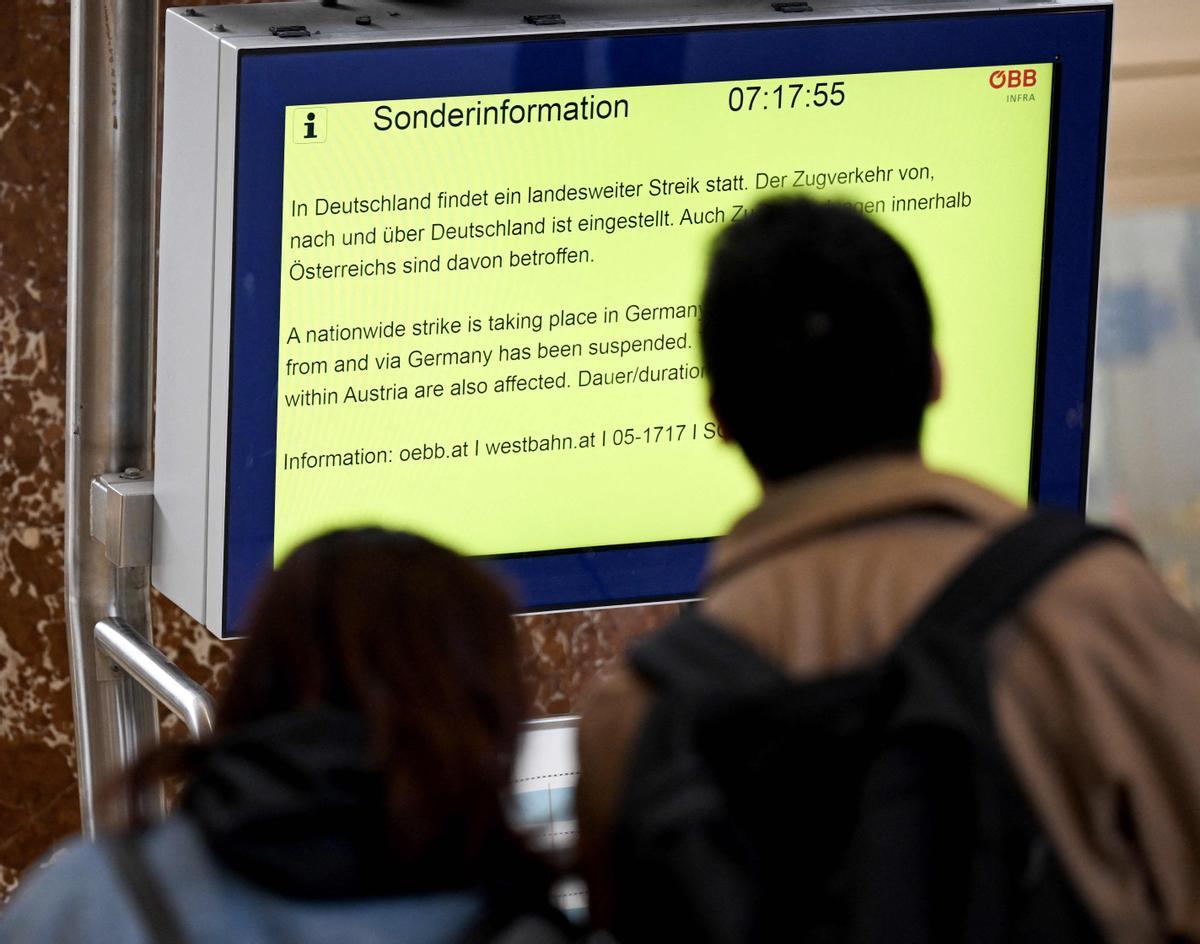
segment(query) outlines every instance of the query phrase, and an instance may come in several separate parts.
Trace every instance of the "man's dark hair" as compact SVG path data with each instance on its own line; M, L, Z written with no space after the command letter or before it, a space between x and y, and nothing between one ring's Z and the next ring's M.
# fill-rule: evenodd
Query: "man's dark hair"
M791 198L766 201L720 233L712 254L702 305L700 335L714 406L729 435L738 442L752 466L769 482L781 479L842 459L866 454L915 450L932 385L932 327L928 301L913 261L897 241L863 215L846 206Z

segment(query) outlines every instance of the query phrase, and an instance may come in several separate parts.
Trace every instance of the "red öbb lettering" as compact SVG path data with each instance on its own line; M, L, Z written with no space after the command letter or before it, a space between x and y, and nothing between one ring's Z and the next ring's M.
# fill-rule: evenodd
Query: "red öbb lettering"
M1037 85L1037 70L1032 68L1025 69L998 69L989 74L989 84L993 89L1014 88L1030 88Z

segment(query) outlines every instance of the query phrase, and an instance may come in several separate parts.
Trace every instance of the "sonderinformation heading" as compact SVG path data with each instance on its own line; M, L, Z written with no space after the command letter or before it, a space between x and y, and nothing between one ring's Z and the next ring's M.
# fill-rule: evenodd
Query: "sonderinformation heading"
M629 100L624 98L605 98L585 92L578 99L521 103L506 97L497 104L485 104L481 99L467 107L452 106L444 102L429 108L409 108L384 103L375 108L374 128L379 131L404 131L413 129L499 125L511 125L618 119L629 117Z

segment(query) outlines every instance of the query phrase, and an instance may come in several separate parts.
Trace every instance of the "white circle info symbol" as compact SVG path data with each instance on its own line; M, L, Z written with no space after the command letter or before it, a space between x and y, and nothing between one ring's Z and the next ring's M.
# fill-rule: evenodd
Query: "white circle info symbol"
M327 109L319 107L299 107L293 113L293 120L292 137L294 143L322 143L326 140L327 120Z

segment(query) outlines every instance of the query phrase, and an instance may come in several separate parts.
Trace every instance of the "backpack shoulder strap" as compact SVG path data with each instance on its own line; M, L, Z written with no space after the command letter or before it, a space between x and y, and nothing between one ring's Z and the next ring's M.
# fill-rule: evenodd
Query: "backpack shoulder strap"
M1047 510L1032 513L998 536L963 567L916 619L907 636L924 636L946 631L984 633L1059 566L1091 545L1103 541L1119 541L1136 548L1130 537L1116 530L1089 524L1077 516L1064 512Z
M955 643L978 642L997 621L1058 566L1096 542L1114 540L1137 547L1127 535L1115 530L1088 524L1077 516L1061 511L1038 511L1025 517L997 537L963 567L913 621L902 637L905 645L936 645L936 637L951 636ZM701 693L717 687L727 692L765 691L788 684L785 674L752 646L691 606L664 628L632 645L626 655L627 663L654 688L681 693Z
M752 647L692 607L662 629L632 645L626 655L628 664L655 689L682 695L697 695L717 689L729 693L759 692L786 685L787 681L781 670L771 664Z
M177 914L170 905L159 880L149 867L140 849L136 835L127 834L114 838L109 845L109 852L120 878L134 905L139 918L152 944L185 944L186 939Z
M1065 512L1045 510L1032 513L994 539L953 577L910 625L901 638L899 651L918 649L934 656L945 667L952 668L946 677L958 683L959 693L980 720L991 720L990 702L985 681L979 677L984 667L981 644L992 628L1058 567L1087 548L1099 542L1118 541L1137 548L1132 539L1117 530L1088 524L1082 518Z

